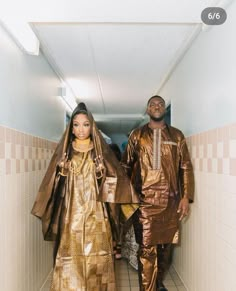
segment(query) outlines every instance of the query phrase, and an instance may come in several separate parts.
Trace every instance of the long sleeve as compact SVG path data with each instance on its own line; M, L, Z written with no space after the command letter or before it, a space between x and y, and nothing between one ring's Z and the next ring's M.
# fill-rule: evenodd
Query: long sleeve
M180 185L181 189L182 197L184 196L188 198L190 202L193 202L194 198L194 180L193 169L190 157L185 138L183 138L181 142L180 149L180 169L179 173L180 177Z
M128 143L124 152L122 156L121 163L123 167L124 167L126 172L129 177L131 177L134 163L135 163L135 142L136 138L134 137L134 133L132 132L129 138Z

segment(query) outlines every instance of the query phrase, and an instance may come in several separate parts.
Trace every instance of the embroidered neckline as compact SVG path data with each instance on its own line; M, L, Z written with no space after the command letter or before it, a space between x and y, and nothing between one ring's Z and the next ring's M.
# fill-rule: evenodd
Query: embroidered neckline
M80 140L76 138L72 143L72 146L75 151L80 152L86 152L90 151L93 147L93 143L90 138L84 140Z

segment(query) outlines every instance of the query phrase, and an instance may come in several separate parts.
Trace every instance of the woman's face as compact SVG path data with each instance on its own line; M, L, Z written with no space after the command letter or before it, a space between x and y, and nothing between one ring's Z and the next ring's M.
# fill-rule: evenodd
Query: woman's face
M75 136L77 138L80 140L84 140L88 138L90 135L91 131L91 127L90 122L87 115L86 114L82 114L80 113L75 116L73 120L73 125L72 132Z

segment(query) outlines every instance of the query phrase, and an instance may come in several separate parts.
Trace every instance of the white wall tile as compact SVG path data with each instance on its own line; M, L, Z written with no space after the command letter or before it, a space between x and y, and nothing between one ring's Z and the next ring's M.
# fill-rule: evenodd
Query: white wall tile
M218 159L214 158L212 160L212 171L215 173L217 173L217 167L218 165L217 160Z
M223 142L218 142L217 145L217 157L219 158L223 158Z
M200 145L199 148L199 158L203 158L204 156L204 149L203 145Z
M208 158L212 158L213 155L212 150L212 144L207 144L207 156Z
M229 146L230 153L230 157L235 158L236 158L236 140L231 140Z
M228 175L229 175L230 171L230 162L229 158L223 158L223 174Z

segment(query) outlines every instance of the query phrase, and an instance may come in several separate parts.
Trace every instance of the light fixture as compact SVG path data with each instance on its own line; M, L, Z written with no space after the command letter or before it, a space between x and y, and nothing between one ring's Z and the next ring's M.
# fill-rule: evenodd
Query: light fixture
M39 53L39 41L32 29L28 23L23 21L16 21L4 19L1 22L1 23L7 31L12 37L18 46L25 52L32 55L38 55Z

